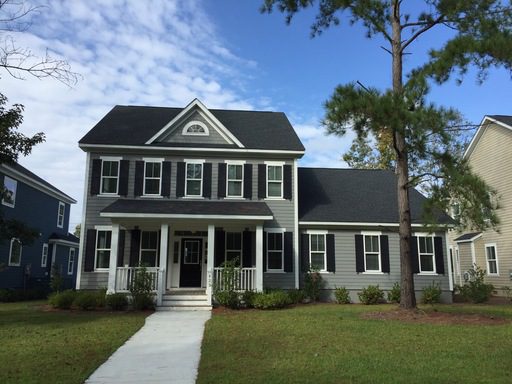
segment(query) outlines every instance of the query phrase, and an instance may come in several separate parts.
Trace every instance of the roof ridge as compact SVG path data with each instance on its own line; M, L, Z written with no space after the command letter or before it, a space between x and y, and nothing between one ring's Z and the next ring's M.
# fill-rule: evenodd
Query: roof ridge
M391 172L395 173L392 170L388 169L374 169L354 168L343 168L323 167L306 167L300 166L297 168L302 169L325 170L342 171L362 171L375 172L375 171L382 172Z
M213 108L208 108L209 111L213 111L234 112L245 112L268 113L273 113L284 114L284 111L259 110L241 109L235 109ZM182 110L186 107L165 106L145 105L136 105L120 104L116 104L113 108L117 107L134 108L146 108L165 109L169 109Z

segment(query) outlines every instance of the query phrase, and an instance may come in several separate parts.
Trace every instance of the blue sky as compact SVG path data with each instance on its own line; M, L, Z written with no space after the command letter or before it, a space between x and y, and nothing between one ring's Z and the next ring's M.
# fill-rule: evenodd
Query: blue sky
M302 165L333 167L347 166L340 159L352 141L351 133L344 138L326 137L320 124L323 113L322 103L326 101L336 85L358 80L367 85L384 89L390 85L390 56L380 47L384 43L378 39L366 40L363 27L344 24L326 31L322 36L310 39L310 27L315 15L313 10L297 14L290 26L286 25L282 14L275 12L269 15L258 13L261 1L253 0L121 1L43 1L37 1L48 6L33 18L32 27L25 32L13 35L18 45L31 48L34 54L43 54L47 48L52 55L68 59L74 71L79 72L83 78L72 90L53 80L15 80L0 72L3 93L13 102L25 104L25 119L21 130L28 134L43 130L47 135L47 142L35 148L32 155L20 160L23 164L79 201L71 210L72 227L81 221L85 156L76 142L116 104L184 106L196 97L212 108L257 109L282 111L286 113L307 148ZM501 69L492 71L484 85L478 85L473 71L469 73L461 87L452 82L432 89L430 101L459 109L469 121L478 123L485 114L511 114L512 89L510 75ZM450 32L446 30L437 30L421 38L406 58L406 68L423 61L428 48L440 46Z

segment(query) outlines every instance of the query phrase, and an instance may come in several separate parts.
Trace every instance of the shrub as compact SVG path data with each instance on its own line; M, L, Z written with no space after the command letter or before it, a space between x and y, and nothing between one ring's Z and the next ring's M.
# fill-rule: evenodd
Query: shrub
M507 286L503 286L502 289L503 292L507 299L511 300L512 302L512 290L511 288Z
M478 266L474 264L473 268L468 271L469 275L469 281L462 286L456 286L456 289L466 301L470 301L474 303L480 303L488 301L492 294L494 287L492 284L486 284L484 281L486 271Z
M75 298L73 302L74 306L75 306L83 310L92 310L96 308L97 304L97 299L98 293L94 291L82 291L78 293L77 293Z
M219 305L227 307L233 309L239 309L241 304L240 302L240 298L238 292L234 291L226 291L220 290L222 291L217 291L214 295L215 299Z
M400 286L398 282L395 282L391 290L388 292L387 297L388 301L392 303L398 303L400 302L401 294L401 290Z
M439 284L434 284L436 283L432 282L432 285L424 288L423 290L422 297L422 303L425 304L432 304L439 303L440 301L441 296L442 292Z
M323 287L325 283L323 280L321 275L318 270L313 269L305 273L304 280L304 288L305 296L313 301L318 301L320 298L320 292Z
M254 307L260 309L278 309L283 308L290 304L290 300L289 296L286 292L279 290L275 290L266 293L262 292L256 293L253 300Z
M113 293L115 294L110 294L105 296L105 302L107 306L111 309L115 311L121 311L126 309L128 305L128 300L126 295L122 293Z
M55 308L64 309L70 309L77 295L76 291L70 290L66 290L61 292L57 292L50 295L49 300L49 304Z
M50 287L53 292L58 292L62 289L64 281L64 280L56 264L54 264L51 268L51 272Z
M130 286L130 290L132 297L132 302L133 308L137 310L154 309L155 304L152 291L153 281L151 274L147 272L147 268L143 266L136 270L132 282Z
M246 308L253 308L254 306L254 298L256 294L256 292L251 290L247 290L242 293L241 300L240 304L244 306Z
M221 281L215 281L214 286L214 297L218 304L233 309L237 309L241 307L240 296L237 290L238 286L239 266L239 262L238 257L234 259L225 261L222 265Z
M370 285L366 288L362 288L364 289L362 291L358 293L359 299L363 304L368 305L377 304L384 299L384 291L379 288L379 285L376 286Z
M297 304L303 302L305 298L305 293L303 290L297 289L288 290L288 293L289 299L291 304Z
M0 302L13 302L33 300L44 299L48 297L47 290L40 288L37 289L29 289L25 290L19 289L0 289Z
M340 288L336 288L334 293L336 300L337 303L342 304L348 304L351 302L349 292L345 287L338 287Z
M96 291L96 307L100 308L104 308L106 305L106 299L107 289L105 288L99 289L101 290Z

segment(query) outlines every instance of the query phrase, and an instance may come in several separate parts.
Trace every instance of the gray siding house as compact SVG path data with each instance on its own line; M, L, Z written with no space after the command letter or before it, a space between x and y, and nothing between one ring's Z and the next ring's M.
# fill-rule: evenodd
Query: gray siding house
M95 289L106 286L109 292L127 292L134 270L144 263L152 275L158 306L211 306L212 283L220 278L224 260L240 259L240 289L261 290L267 288L300 289L302 272L312 266L321 271L326 281L325 297L331 297L335 286L347 286L356 301L358 291L370 284L378 284L387 291L399 278L398 224L396 204L396 180L393 172L354 170L298 168L298 161L306 151L284 113L208 109L197 98L184 108L116 106L80 140L79 145L87 154L84 203L77 289ZM446 302L450 300L452 285L446 258L446 232L434 234L421 233L421 206L424 198L412 189L414 227L418 229L413 244L417 291L434 282L441 284ZM449 223L449 216L443 216L440 223Z

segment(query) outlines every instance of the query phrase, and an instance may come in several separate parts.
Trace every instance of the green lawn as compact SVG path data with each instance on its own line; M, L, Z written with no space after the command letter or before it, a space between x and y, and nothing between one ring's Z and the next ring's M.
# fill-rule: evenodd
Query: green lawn
M46 312L41 310L41 306L44 302L27 302L25 303L0 303L0 383L81 383L122 344L143 325L147 313L80 312L76 311Z
M512 324L484 326L480 325L448 325L409 323L392 320L364 320L359 317L363 312L391 310L397 307L389 305L375 306L325 304L304 306L277 311L243 311L215 314L207 324L202 349L202 355L199 370L198 383L418 383L512 383ZM487 313L512 319L512 306L440 306L436 307L439 311Z

